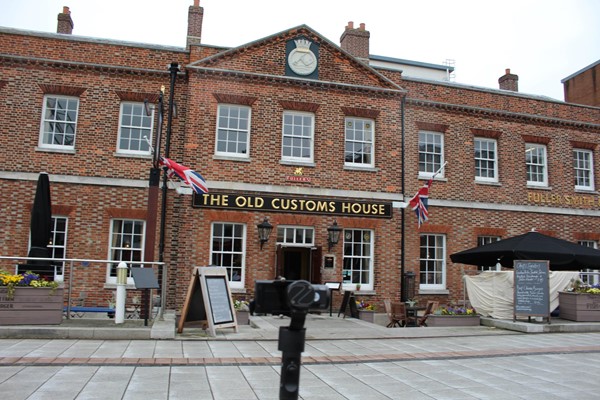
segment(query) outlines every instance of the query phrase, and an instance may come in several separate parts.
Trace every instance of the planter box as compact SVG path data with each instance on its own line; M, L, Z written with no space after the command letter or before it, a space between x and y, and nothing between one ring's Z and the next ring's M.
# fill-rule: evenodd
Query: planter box
M53 290L49 288L17 287L13 299L8 299L7 294L7 288L0 288L0 325L38 325L61 324L63 315L63 288L58 288Z
M480 315L470 316L442 315L429 315L426 321L427 327L438 327L471 326L480 326Z
M559 292L559 318L580 322L600 322L600 295L599 295L565 292Z
M249 325L249 311L236 311L236 316L237 324L240 325Z
M359 310L359 319L363 320L367 322L374 323L375 321L375 316L376 312L374 311L370 311L364 310L366 311Z

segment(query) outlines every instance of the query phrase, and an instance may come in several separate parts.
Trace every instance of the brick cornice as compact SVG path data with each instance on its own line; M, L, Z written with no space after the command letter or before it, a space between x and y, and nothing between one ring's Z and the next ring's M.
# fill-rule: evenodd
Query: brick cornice
M112 65L90 63L48 59L17 56L4 54L0 54L0 62L10 65L8 63L35 66L42 68L48 68L90 70L110 74L145 76L153 75L158 76L169 75L170 73L167 69L163 70L159 70L140 68L127 67ZM179 72L177 76L186 76L185 72Z
M418 129L421 130L431 131L436 132L442 132L442 133L446 132L449 126L447 125L437 123L433 123L421 121L416 121L415 124L416 124Z
M288 110L300 111L309 112L315 112L319 109L319 104L294 101L281 101L279 102L283 109Z
M200 67L193 67L187 70L194 70L196 73L201 74L216 76L238 82L241 80L245 80L249 82L257 82L275 84L289 85L307 87L314 87L326 90L338 90L348 92L363 94L367 94L380 97L393 98L397 97L398 101L407 93L402 89L395 89L379 87L348 84L336 82L298 78L285 76L255 73L245 71L229 70Z
M471 131L474 136L480 137L484 137L488 138L497 139L502 135L502 131L484 129L476 128L471 128Z
M577 148L591 150L595 150L597 146L597 144L593 143L579 141L571 140L570 143L573 148Z
M341 107L343 113L347 116L359 117L364 118L375 119L379 116L380 112L379 110L365 109L361 108L347 107Z
M589 129L595 131L600 131L600 124L596 124L582 121L568 120L557 118L524 113L520 113L501 110L454 104L437 102L419 99L409 98L407 96L406 103L408 105L426 108L431 108L492 118L504 119L512 121L531 123L535 124L563 126L581 129Z
M143 102L147 99L149 103L156 103L159 98L159 93L146 93L127 91L119 91L115 90L116 95L118 96L121 101Z
M523 139L526 143L549 144L551 140L551 138L547 137L536 136L530 135L521 135Z
M38 84L40 88L44 94L50 94L70 96L78 97L86 91L86 88L83 88L71 86L56 84Z
M213 97L220 103L234 104L250 106L254 104L257 99L256 97L247 96L234 94L213 93Z

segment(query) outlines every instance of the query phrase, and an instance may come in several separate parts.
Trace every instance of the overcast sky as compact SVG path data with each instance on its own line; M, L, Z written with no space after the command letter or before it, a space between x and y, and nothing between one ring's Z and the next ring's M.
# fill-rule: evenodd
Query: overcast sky
M283 0L199 0L204 12L202 44L235 47L302 24L307 25L337 45L348 21L365 24L370 34L370 54L440 64L449 58L455 61L456 82L498 89L498 79L507 68L519 76L519 92L547 96L560 100L564 99L561 80L600 59L600 1L593 0L307 0L294 2ZM70 7L76 35L185 47L186 41L188 8L194 0L3 0L0 15L0 26L56 33L57 17L64 5Z

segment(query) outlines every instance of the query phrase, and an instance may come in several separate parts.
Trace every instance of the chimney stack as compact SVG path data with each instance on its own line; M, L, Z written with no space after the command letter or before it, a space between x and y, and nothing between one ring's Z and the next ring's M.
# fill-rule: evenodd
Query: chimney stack
M200 45L201 41L201 36L203 17L203 7L200 7L200 0L194 0L194 5L189 7L188 16L187 46L188 48L193 45Z
M69 7L65 6L63 8L63 12L58 14L57 21L58 19L57 26L57 33L62 34L71 34L74 26L73 20L71 18Z
M503 90L507 90L511 91L518 92L518 75L512 74L511 75L510 69L506 69L505 71L505 75L501 76L498 81L499 83L499 88Z
M369 46L370 32L365 29L365 24L361 23L358 29L355 29L353 21L350 21L346 27L345 30L340 39L341 48L358 58L364 59L365 61L369 59Z

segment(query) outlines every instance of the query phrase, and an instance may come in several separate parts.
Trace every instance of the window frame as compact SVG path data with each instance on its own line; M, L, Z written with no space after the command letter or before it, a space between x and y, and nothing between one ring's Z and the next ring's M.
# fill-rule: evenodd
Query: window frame
M548 187L548 156L547 147L545 144L533 143L526 143L525 150L525 154L526 176L528 186L541 187ZM534 163L528 159L532 158L531 157L530 153L535 150L543 150L543 163ZM529 178L534 172L530 169L535 167L543 168L542 177L542 181L534 181ZM540 172L536 172L536 176Z
M489 182L496 183L499 181L498 176L498 144L496 139L492 139L483 137L474 137L474 152L475 174L475 180L481 182ZM481 153L485 151L488 155L490 151L489 148L489 144L493 144L494 147L493 152L494 155L493 158L485 158L481 156ZM488 146L484 151L480 149L480 157L477 156L477 143L486 143ZM478 171L484 171L493 171L494 177L490 178L491 177L482 176L478 175ZM493 168L484 168L482 167L478 168L478 161L481 162L493 163Z
M588 149L573 148L573 166L574 170L575 190L593 191L595 190L594 173L594 168L593 151ZM577 171L587 171L588 174L587 179L589 179L590 184L586 186L577 184L579 179ZM582 160L580 159L576 159L576 154L586 154L589 158L582 161L590 164L586 170L586 168L578 167L577 162Z
M440 132L429 131L425 130L420 130L418 140L418 177L421 179L429 179L441 168L444 163L444 134ZM422 140L422 135L426 135L435 138L439 138L440 153L429 151L425 147L425 151L422 151L422 147L434 146L438 145L435 141L431 142ZM445 170L441 169L440 173L435 178L444 178L445 174ZM427 162L428 154L435 159L431 162ZM430 165L432 166L432 171L427 170ZM421 161L423 155L424 155L425 161ZM434 160L439 157L439 161ZM421 168L424 167L424 170Z
M502 239L500 236L492 235L481 235L477 237L477 247L493 243ZM477 265L478 271L500 271L502 267L497 264L495 265Z
M250 157L251 135L251 126L252 108L248 106L236 104L220 103L217 108L217 116L215 132L215 148L214 152L215 156L240 158L241 159L247 159ZM226 130L226 136L229 136L231 132L235 132L237 138L244 131L246 135L245 147L246 145L246 153L235 151L237 152L225 151L218 151L219 147L220 139L219 141L220 130ZM227 116L221 116L221 112L227 108L229 109L234 108L247 110L247 121L246 119L247 129L231 128L229 122L226 128L220 127L220 122L222 118L226 118L228 122L232 121L230 114ZM231 142L228 137L225 141L227 148ZM237 141L234 143L244 143L241 141ZM243 120L238 117L238 121Z
M245 286L245 281L246 265L245 261L246 257L247 229L247 225L243 223L220 221L213 221L211 224L211 230L209 260L210 265L224 267L227 271L227 276L230 288L233 289L243 289ZM220 251L215 250L214 244L216 239L215 232L215 225L222 225L222 231L225 232L225 225L231 225L234 233L235 231L235 227L241 227L242 231L239 240L241 240L241 248L239 251L235 251L233 245L231 251L225 253L224 249ZM238 281L232 280L232 270L237 267L233 262L235 255L239 255L240 259L240 263L239 267L241 271L240 280ZM215 254L226 254L230 255L232 260L232 265L227 266L215 261ZM219 236L224 240L230 236ZM231 236L231 238L235 238L237 236ZM224 258L221 255L221 260Z
M131 268L135 266L139 266L144 265L135 263L144 261L144 254L146 235L146 221L133 218L112 218L110 221L110 227L108 247L108 260L112 260L116 262L107 264L106 279L107 284L117 284L116 268L121 261L126 261L128 268L127 285L133 285L134 283L131 272ZM123 240L120 246L113 245L113 241L117 237L114 235L121 235L122 240L125 236L131 236L132 239L139 235L141 239L138 247L133 247L134 240L129 241L130 247L125 246L126 240ZM131 233L125 232L125 223L134 223L133 229ZM115 233L115 224L120 221L122 222L120 233ZM141 224L140 230L139 234L135 232L135 225ZM128 259L123 257L123 252L130 252ZM139 259L134 259L134 254L139 254ZM120 252L120 257L115 257L116 252ZM112 275L113 268L115 273Z
M343 283L342 284L344 290L355 290L357 284L361 284L361 291L368 290L374 290L374 267L375 260L374 256L375 252L374 245L374 230L370 229L357 228L343 229L343 247L342 270ZM353 260L358 260L360 265L358 270L347 268L347 264L354 265ZM360 254L347 254L347 248L354 250L356 246L360 246ZM353 239L354 232L360 232L361 242L348 241ZM363 282L360 276L365 274L365 270L369 282ZM344 277L349 270L350 279L348 282ZM359 274L360 281L355 280L355 273ZM365 245L370 253L365 257ZM368 268L364 268L364 263L365 259L368 263ZM365 239L365 234L368 234L368 238Z
M431 290L445 290L446 288L447 262L446 264L447 242L445 234L424 233L419 236L420 241L419 250L419 289L424 291ZM423 271L424 267L423 263L426 263L432 259L428 257L427 258L423 258L421 253L423 248L422 239L430 237L435 238L435 247L427 246L426 249L434 248L434 253L436 253L438 248L436 239L441 238L442 242L441 251L442 252L441 257L437 257L433 259L433 262L437 264L439 263L441 267L441 282L437 283L424 283L423 274L427 275L431 273L437 274L437 268L430 271L428 267Z
M294 225L278 225L276 229L276 243L286 246L293 247L295 246L300 247L314 246L315 234L315 227ZM298 235L302 236L303 240L298 240Z
M282 117L282 136L281 155L281 159L283 162L302 163L314 163L314 152L315 130L315 113L288 110L284 110ZM285 149L289 148L293 150L298 148L292 145L286 147L286 137L288 137L292 140L306 140L307 138L297 135L292 135L286 134L286 118L287 116L296 117L310 117L310 138L307 139L310 140L310 157L297 157L289 155L285 155ZM305 148L301 146L300 149Z
M367 118L350 117L346 116L344 120L344 160L345 166L360 168L373 168L375 165L374 155L375 143L375 121ZM347 156L349 153L347 150L349 143L358 144L362 144L362 148L369 147L370 149L368 153L366 152L357 153L353 152L352 154L361 154L361 159L367 156L370 158L370 162L363 162L347 161ZM370 141L364 139L366 130L363 128L362 133L363 141L356 138L357 129L353 129L355 137L351 139L348 138L348 124L352 122L353 128L359 123L362 123L363 127L370 123Z
M48 246L50 250L52 258L57 258L62 259L66 258L67 251L68 229L68 217L64 216L57 215L52 217L51 241ZM54 263L55 265L55 281L64 281L64 275L65 261L59 261ZM57 232L57 226L60 220L64 220L64 231ZM57 235L63 234L63 244L56 244L57 240ZM57 252L62 251L62 255L57 256Z
M154 107L151 107L151 116L146 115L145 107L144 103L132 101L122 101L120 104L118 132L117 139L117 153L121 154L142 155L151 155L151 144L153 140L154 122ZM123 138L123 129L140 130L140 136L139 141L142 143L147 143L148 150L132 150L131 147L132 140L131 135L128 140L129 148L125 149L120 146ZM134 108L139 108L141 118L142 118L140 126L128 125L123 124L124 112L124 108L126 105L130 105ZM150 121L150 127L142 127L145 119ZM131 113L132 117L138 116L138 114ZM144 139L144 135L148 137L148 142Z
M592 275L582 274L582 282L591 285L596 285L600 283L600 275ZM598 241L592 240L579 240L578 243L580 245L591 248L598 249ZM600 273L600 269L584 268L582 272L587 272Z
M76 142L80 100L79 97L73 96L68 96L53 94L45 94L43 98L43 102L39 136L38 143L38 147L45 149L68 150L74 150ZM53 99L57 103L61 100L67 101L67 108L65 112L68 114L68 103L71 101L76 101L75 114L75 121L58 120L55 116L54 120L46 117L49 111L48 106L48 99ZM63 140L63 144L54 144L55 132L48 132L48 136L52 135L52 139L49 144L45 142L46 134L46 128L45 130L46 123L53 124L65 124L65 126L69 125L73 127L72 140L72 145L65 145Z

